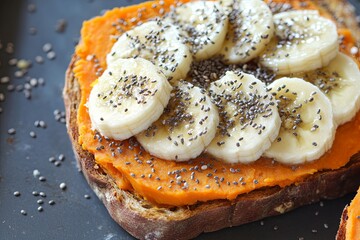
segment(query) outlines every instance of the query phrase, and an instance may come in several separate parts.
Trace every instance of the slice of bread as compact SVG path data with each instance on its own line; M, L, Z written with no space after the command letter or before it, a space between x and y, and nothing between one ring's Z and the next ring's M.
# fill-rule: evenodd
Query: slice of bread
M360 153L353 156L347 165L337 170L331 171L322 171L307 177L303 181L283 188L277 187L269 187L253 191L248 194L239 195L234 201L222 200L217 200L200 203L189 206L175 207L159 207L145 200L139 195L118 188L114 180L103 171L96 163L92 154L83 150L78 141L77 112L81 94L78 82L73 73L74 65L78 57L74 55L67 71L65 85L63 93L66 110L68 132L78 164L89 184L105 205L113 219L133 236L142 239L186 239L195 237L203 232L215 231L227 227L235 226L254 221L267 217L284 213L300 206L316 202L322 199L331 199L340 197L357 189L360 184ZM317 0L316 3L338 19L338 26L345 26L353 31L354 35L360 38L360 30L355 19L354 9L348 2L340 0Z
M341 217L340 222L339 228L336 236L336 240L346 240L346 226L348 218L347 211L348 206L347 205L344 209L344 210Z

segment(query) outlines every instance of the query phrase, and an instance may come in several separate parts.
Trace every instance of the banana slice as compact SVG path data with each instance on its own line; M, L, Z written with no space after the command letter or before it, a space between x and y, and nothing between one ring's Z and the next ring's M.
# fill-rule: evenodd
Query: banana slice
M137 139L145 150L149 152L153 155L168 160L185 161L196 157L201 154L214 137L219 120L217 109L206 94L205 91L186 82L180 81L178 85L175 87L168 105L161 117L146 130L136 136Z
M119 140L126 139L144 130L160 117L170 98L170 93L172 88L159 68L153 65L151 62L141 58L135 59L119 59L111 64L99 79L91 91L87 105L93 129L98 131L104 136Z
M260 0L239 0L233 1L230 5L228 0L222 3L231 8L229 15L229 28L220 54L224 56L224 61L233 64L244 63L249 61L256 57L264 50L267 43L269 43L274 33L274 27L272 13L267 4Z
M216 157L230 163L248 163L257 160L263 153L266 149L270 147L271 143L278 135L281 123L277 108L273 98L266 90L265 84L251 75L243 73L236 73L229 70L224 77L217 81L212 83L210 87L210 92L215 103L219 108L220 121L215 138L207 148L207 152Z
M334 60L331 61L329 65L323 68L304 73L295 74L294 76L302 78L316 85L331 101L335 122L340 125L351 120L356 114L360 108L360 72L357 64L349 57L342 53L339 53Z
M190 68L192 57L189 49L186 45L182 43L184 37L179 29L175 26L169 23L164 23L161 21L149 21L128 31L122 35L120 37L111 49L111 51L107 56L107 64L110 65L118 59L121 58L132 58L141 57L150 61L157 66L159 66L167 78L174 81L185 78Z
M335 133L336 128L334 124L331 104L329 100L317 87L310 83L298 78L288 78L284 77L275 81L267 87L274 95L278 102L279 113L282 121L282 123L279 135L268 150L265 151L265 156L272 158L279 162L287 164L299 164L317 159L331 148Z
M224 9L218 2L210 1L196 1L187 3L175 8L172 12L169 13L168 18L175 24L181 27L188 35L185 41L187 42L196 60L201 60L209 58L213 56L221 50L227 30L228 24L228 19Z
M301 11L292 11L280 13L273 16L275 27L276 38L271 41L263 54L260 58L260 63L264 66L272 69L283 75L317 69L327 65L331 60L335 58L338 52L338 38L336 26L332 21L318 15L318 12L314 11L303 10Z

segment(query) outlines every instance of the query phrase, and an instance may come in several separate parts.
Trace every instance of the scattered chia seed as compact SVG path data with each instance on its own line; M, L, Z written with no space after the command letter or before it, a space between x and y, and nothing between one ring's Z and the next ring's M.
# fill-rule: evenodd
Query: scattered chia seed
M0 83L1 84L6 84L10 82L10 77L6 76L2 77L1 76Z
M53 200L51 200L47 203L50 205L54 205L55 203L55 201Z
M64 154L60 154L58 157L58 158L60 161L64 161L65 159L65 158Z
M25 70L29 68L31 64L29 61L22 59L18 61L16 65L18 66L16 67L22 70Z
M33 171L33 176L36 178L40 177L40 175L41 175L39 170L35 169Z
M50 161L48 162L55 163L56 159L55 157L51 157L48 159Z
M25 210L21 210L20 213L25 216L27 215L27 212Z
M51 51L47 53L47 58L50 60L52 60L56 58L56 53L53 51Z
M39 194L40 196L45 198L46 196L47 195L43 192L40 192Z
M30 131L29 135L31 136L29 137L36 138L37 137L35 132L31 131Z
M8 62L9 66L15 66L17 64L18 60L15 58L11 58Z
M44 211L43 210L43 207L41 206L40 206L36 209L40 212Z
M65 19L62 19L58 20L56 27L56 32L61 33L63 33L66 29L67 25L67 21Z
M85 199L90 199L91 198L90 195L86 194L84 196Z
M0 93L0 102L4 102L5 100L5 95L2 93Z
M59 186L61 190L65 190L67 187L65 183L61 183Z
M16 197L18 197L22 194L18 191L16 191L12 194Z
M41 56L36 56L35 58L35 62L39 64L40 64L44 63L44 58Z
M350 49L350 53L353 55L356 55L359 51L358 47L354 46Z
M52 49L52 45L49 43L47 43L43 45L42 50L47 53L51 51Z
M41 205L42 204L45 202L41 199L38 199L37 202L37 204Z
M39 196L39 192L35 191L33 191L32 194L34 196Z
M41 176L37 179L40 179L38 180L43 182L47 180L46 179L44 176Z
M8 134L11 135L12 135L16 134L16 130L14 128L10 128L9 130L8 128Z

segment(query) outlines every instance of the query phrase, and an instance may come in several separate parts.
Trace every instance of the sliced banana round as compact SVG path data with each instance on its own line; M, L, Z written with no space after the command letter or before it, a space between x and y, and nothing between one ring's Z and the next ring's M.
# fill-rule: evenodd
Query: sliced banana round
M268 90L272 92L273 96L277 99L279 112L282 122L279 135L268 150L266 150L264 155L282 163L289 164L299 164L317 159L330 149L332 145L336 129L333 119L332 107L328 98L314 85L299 78L288 78L284 77L275 81L268 86Z
M215 138L210 144L207 149L210 154L226 162L233 163L247 163L255 161L262 155L264 151L270 147L272 141L277 137L281 124L275 101L271 95L266 90L265 84L251 75L239 72L239 73L228 71L225 76L211 84L210 91L213 101L219 109L220 121Z
M272 38L274 33L274 27L272 13L267 4L260 0L240 0L234 1L230 5L228 0L222 4L228 5L231 9L229 15L229 25L227 34L222 48L220 52L226 62L235 64L248 62L259 55L259 53L263 51Z
M135 59L119 59L112 63L103 74L99 77L98 82L94 85L89 97L87 105L93 129L98 131L104 136L119 140L126 139L146 129L155 121L159 118L168 102L170 98L171 86L164 75L159 68L152 64L151 62L141 58Z
M268 45L265 52L260 57L260 63L264 66L278 72L278 74L288 74L317 69L327 65L338 54L338 36L335 23L330 20L320 16L317 11L301 10L278 13L273 16L276 36Z
M323 68L303 73L295 74L294 76L302 78L314 84L329 98L332 105L333 113L335 122L340 125L349 121L354 117L360 108L360 73L358 65L354 62L352 58L342 53L340 53L331 61L329 65Z
M201 60L209 58L213 56L221 50L227 30L228 24L228 19L224 9L218 2L212 1L197 1L186 3L174 9L167 15L168 19L185 31L188 36L185 40L190 48L193 55L196 60Z
M118 59L121 58L132 58L141 57L150 61L157 66L159 66L167 78L174 81L185 78L190 68L192 61L192 56L188 47L183 42L184 37L178 27L177 27L170 23L167 23L160 21L149 21L128 31L121 35L107 56L107 64L110 65Z
M215 106L207 95L205 91L186 82L180 81L173 91L169 103L161 117L146 130L135 136L145 150L157 157L168 160L185 161L196 157L200 155L215 136L217 126L219 122L219 118L217 110Z

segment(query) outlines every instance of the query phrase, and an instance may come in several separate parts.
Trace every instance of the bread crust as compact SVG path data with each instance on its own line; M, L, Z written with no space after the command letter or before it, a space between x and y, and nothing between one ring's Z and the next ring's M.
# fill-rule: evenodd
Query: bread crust
M78 58L75 54L67 70L63 94L66 112L66 121L68 132L78 164L90 186L105 205L113 219L127 231L134 236L140 239L186 239L193 238L204 232L215 231L227 227L235 226L284 213L300 206L313 203L323 199L331 199L340 197L350 192L354 192L360 184L360 153L354 155L349 163L344 167L334 171L322 171L308 177L301 182L283 188L277 187L269 187L253 191L247 194L242 194L232 201L226 200L215 200L188 206L169 208L156 206L133 193L119 189L112 178L104 173L100 167L95 163L94 156L88 152L84 151L78 142L77 111L79 106L81 93L79 85L73 73L74 65ZM360 30L356 22L353 7L344 0L321 0L316 2L333 14L338 19L348 16L338 23L346 26L357 34L353 36L360 36Z
M341 217L339 228L336 236L336 240L345 240L346 238L346 227L348 218L347 211L347 207L348 207L347 205L344 209L342 214Z

